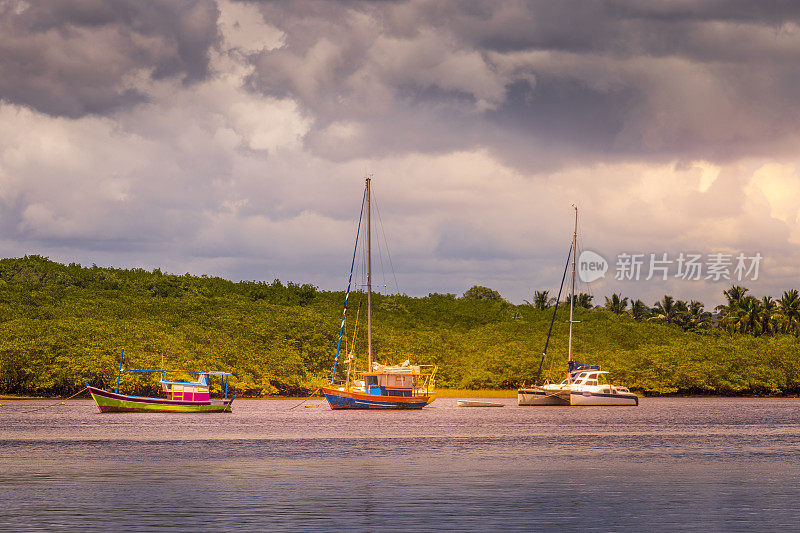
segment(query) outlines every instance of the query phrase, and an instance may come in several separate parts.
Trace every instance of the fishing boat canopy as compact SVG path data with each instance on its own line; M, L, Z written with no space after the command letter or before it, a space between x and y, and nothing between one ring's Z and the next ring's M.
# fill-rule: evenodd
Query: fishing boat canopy
M411 365L409 359L398 365L384 365L377 363L373 363L373 371L362 372L366 393L391 396L413 396L415 389L428 389L429 381L435 372L427 374L422 373L422 367L431 367L435 365Z
M163 372L163 377L160 381L163 392L169 394L169 398L173 400L198 401L206 401L210 399L210 392L209 375L222 375L226 390L225 398L227 398L227 377L231 373L207 371L198 372L198 376L196 381L171 380L166 379L167 372ZM195 373L193 372L182 372L185 373Z
M154 369L134 369L120 368L119 375L126 372L155 373L163 374L160 383L164 391L169 392L168 388L175 388L172 386L177 386L201 388L209 389L209 376L222 376L226 399L227 393L228 377L233 373L217 371L174 370ZM197 381L189 381L174 379L166 379L169 374L193 374L198 376ZM119 381L118 379L117 392L119 392Z
M171 400L200 401L208 401L210 397L210 387L209 380L210 376L221 376L224 388L224 399L228 399L228 377L233 373L218 371L174 370L154 369L133 369L123 368L124 350L121 352L117 383L115 393L119 393L121 375L126 372L155 373L162 373L160 382L163 392L169 394ZM171 379L167 379L169 374L192 374L198 376L196 381L190 381Z

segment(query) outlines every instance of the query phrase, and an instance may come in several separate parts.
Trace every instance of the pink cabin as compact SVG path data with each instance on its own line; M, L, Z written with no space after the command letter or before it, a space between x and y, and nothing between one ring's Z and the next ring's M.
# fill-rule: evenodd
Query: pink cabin
M161 380L162 390L168 394L169 399L183 401L209 401L210 397L209 390L209 377L207 373L200 373L197 381L193 382Z

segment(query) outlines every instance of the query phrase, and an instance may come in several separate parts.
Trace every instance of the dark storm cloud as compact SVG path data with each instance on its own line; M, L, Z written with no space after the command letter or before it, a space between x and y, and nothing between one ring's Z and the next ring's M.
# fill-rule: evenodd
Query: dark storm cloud
M518 149L523 142L557 147L559 159L586 159L630 156L661 159L705 157L721 161L751 155L791 152L798 141L796 125L800 115L800 68L800 4L789 2L420 2L272 3L261 5L266 20L286 33L285 46L255 55L250 87L266 94L297 99L317 121L306 139L312 149L327 156L338 146L350 156L375 154L379 150L436 152L479 145L491 147L508 161L530 168L553 160L540 152L528 163L522 163L532 152ZM341 121L358 121L361 135L346 141L327 135L326 127Z
M13 1L0 3L0 99L32 108L51 115L77 117L89 114L104 114L146 100L148 95L138 86L136 78L142 76L153 78L177 77L187 82L204 79L208 72L208 50L217 40L217 8L213 1L197 2L165 1L160 2L75 0L62 2L35 2Z
M462 291L474 283L490 286L517 301L558 281L572 230L572 203L579 204L588 248L601 252L760 251L769 256L769 288L791 287L800 261L798 160L800 105L800 4L752 2L425 1L371 2L11 2L0 0L0 247L7 256L40 253L61 260L270 280L276 277L340 289L361 198L361 176L372 172L401 287L417 293ZM653 301L671 287L652 283L637 296ZM686 293L720 296L720 288L699 286ZM633 288L604 285L605 293Z
M698 58L754 56L759 54L763 43L730 38L748 36L752 38L754 29L764 28L778 33L786 24L800 21L800 3L791 1L753 2L748 0L689 2L671 0L646 2L610 0L604 1L564 0L557 2L541 0L522 2L414 2L389 4L379 15L383 29L398 35L410 36L426 25L452 31L464 42L479 49L505 52L536 49L571 52L612 52L624 54L671 55L676 53ZM377 7L373 4L360 4L365 11ZM718 42L715 37L730 37Z

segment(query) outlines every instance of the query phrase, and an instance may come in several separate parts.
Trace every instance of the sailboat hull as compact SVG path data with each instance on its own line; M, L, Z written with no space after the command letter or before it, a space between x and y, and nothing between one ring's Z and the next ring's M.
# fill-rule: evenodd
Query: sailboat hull
M537 387L522 389L518 389L518 406L566 406L570 405L570 396L569 391L555 391L547 390Z
M585 406L638 406L638 398L635 394L613 393L605 393L585 391L571 391L570 396L570 405Z
M434 400L434 396L430 395L422 396L398 396L374 395L350 391L326 388L321 389L332 409L421 409L430 403Z

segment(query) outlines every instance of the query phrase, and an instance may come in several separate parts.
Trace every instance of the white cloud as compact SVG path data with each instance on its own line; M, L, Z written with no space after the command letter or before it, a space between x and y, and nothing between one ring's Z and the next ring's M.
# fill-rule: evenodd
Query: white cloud
M791 232L790 242L800 245L800 175L797 165L777 162L770 162L762 165L753 173L746 190L750 197L757 196L767 204L770 216L785 223Z
M698 187L698 192L703 193L708 191L708 190L714 183L719 176L721 168L718 166L706 161L695 161L692 167L699 169L701 173L700 180Z
M266 150L272 152L281 148L299 148L302 137L308 130L309 121L300 114L296 104L289 100L280 100L265 98L257 98L247 95L242 95L240 100L229 104L226 115L232 130L240 134L247 146L254 150Z
M256 5L222 0L217 3L220 11L218 26L223 37L225 49L236 49L246 53L257 52L266 49L273 49L285 45L285 34L280 30L265 22Z

